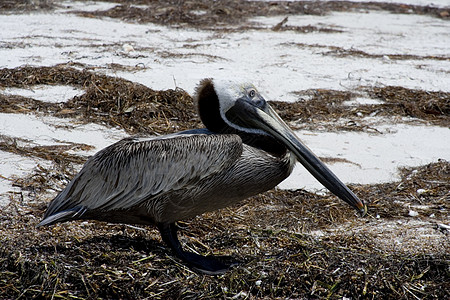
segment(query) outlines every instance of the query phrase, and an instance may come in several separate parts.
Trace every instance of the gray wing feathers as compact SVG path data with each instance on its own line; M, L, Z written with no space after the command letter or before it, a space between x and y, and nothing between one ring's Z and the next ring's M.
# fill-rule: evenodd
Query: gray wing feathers
M104 210L127 209L139 204L165 192L181 189L191 182L204 178L231 166L242 155L242 140L236 135L180 135L168 138L156 139L148 139L130 138L122 140L102 150L88 160L81 170L61 193L51 202L45 215L45 219L59 212L81 207L91 210L93 209Z
M77 215L81 215L86 211L86 207L73 207L75 208L65 210L60 212L58 212L52 215L47 217L38 224L37 227L48 225L58 222L69 220L76 218Z

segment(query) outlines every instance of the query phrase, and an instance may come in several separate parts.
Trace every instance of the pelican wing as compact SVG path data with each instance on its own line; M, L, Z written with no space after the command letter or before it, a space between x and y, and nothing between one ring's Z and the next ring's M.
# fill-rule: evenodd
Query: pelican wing
M38 226L45 225L76 218L87 210L113 210L128 209L163 193L180 189L189 184L229 167L242 155L242 141L238 135L179 134L162 137L152 138L130 138L124 139L100 151L88 160L80 171L67 186L50 204L45 214L44 219Z

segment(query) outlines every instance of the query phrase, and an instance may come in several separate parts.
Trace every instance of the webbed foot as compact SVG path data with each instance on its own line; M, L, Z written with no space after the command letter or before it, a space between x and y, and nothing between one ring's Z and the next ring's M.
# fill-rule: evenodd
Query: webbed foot
M177 226L173 223L169 224L160 223L158 226L160 232L163 240L173 251L175 255L179 258L187 265L193 269L199 272L210 275L217 275L222 274L229 270L231 267L236 266L239 262L233 261L230 257L224 256L220 256L216 257L212 256L204 256L183 250L177 236Z

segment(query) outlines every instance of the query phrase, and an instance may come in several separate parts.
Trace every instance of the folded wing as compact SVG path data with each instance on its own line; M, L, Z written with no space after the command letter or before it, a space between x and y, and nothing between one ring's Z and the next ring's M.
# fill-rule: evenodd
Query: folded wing
M46 225L78 218L87 211L92 210L104 211L113 210L125 210L141 204L145 201L149 201L166 192L181 189L198 181L233 165L242 153L242 141L238 135L179 134L162 137L150 138L128 138L120 141L102 150L89 159L80 171L67 186L50 204L45 214L44 219L38 226Z

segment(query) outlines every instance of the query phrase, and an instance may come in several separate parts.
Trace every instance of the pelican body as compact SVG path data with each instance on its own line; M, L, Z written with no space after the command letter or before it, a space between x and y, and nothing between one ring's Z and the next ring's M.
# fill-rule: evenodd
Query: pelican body
M290 175L297 160L329 190L364 214L366 210L364 203L339 180L296 136L269 105L252 84L206 79L198 85L195 98L199 115L206 128L190 130L158 137L134 137L126 138L100 151L89 159L80 171L67 186L49 205L39 226L79 219L92 219L110 222L134 224L157 225L164 241L182 261L194 269L207 274L221 274L234 264L222 262L213 257L206 257L183 250L177 236L176 221L192 218L203 213L223 208L273 188Z

